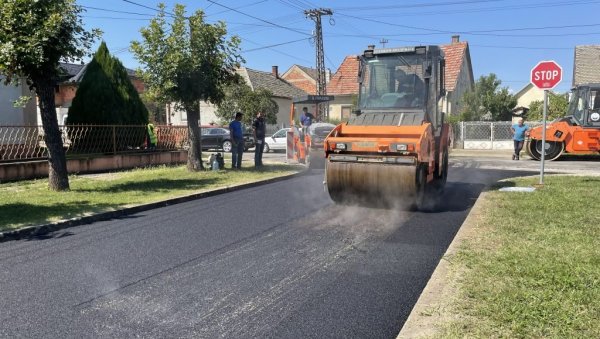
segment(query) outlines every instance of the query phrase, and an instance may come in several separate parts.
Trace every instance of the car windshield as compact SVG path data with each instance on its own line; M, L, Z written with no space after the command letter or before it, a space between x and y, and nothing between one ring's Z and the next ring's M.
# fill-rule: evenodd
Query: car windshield
M315 123L310 126L308 130L309 134L321 137L326 137L335 127L335 125L327 123Z
M425 103L425 85L423 79L423 56L415 54L410 54L406 55L377 55L373 58L362 61L362 82L360 91L359 108L423 108Z

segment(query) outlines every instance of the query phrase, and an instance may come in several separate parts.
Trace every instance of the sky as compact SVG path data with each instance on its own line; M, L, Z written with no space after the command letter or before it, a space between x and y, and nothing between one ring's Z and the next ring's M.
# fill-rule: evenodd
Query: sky
M185 5L188 13L203 10L209 23L224 21L230 34L239 36L242 40L241 49L248 68L270 72L273 65L278 65L281 74L294 64L315 68L315 48L312 37L316 24L304 14L304 10L321 8L333 10L332 16L322 16L323 35L326 67L334 73L346 56L359 54L369 45L390 47L449 44L453 35L460 35L460 40L469 42L474 78L493 73L515 94L530 82L531 69L541 60L554 60L563 68L563 80L554 90L565 93L572 85L574 46L600 44L600 1L582 0L381 0L340 0L164 0L169 10L176 2ZM148 25L151 18L155 16L158 2L143 0L77 0L84 8L83 21L87 29L99 28L110 51L120 59L126 67L135 69L140 65L128 48L132 40L141 41L140 29Z

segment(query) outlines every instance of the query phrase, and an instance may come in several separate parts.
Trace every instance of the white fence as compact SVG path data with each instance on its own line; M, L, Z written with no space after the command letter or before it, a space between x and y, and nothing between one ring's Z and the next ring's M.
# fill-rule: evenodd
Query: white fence
M493 122L469 121L471 122L460 122L454 125L454 147L465 149L512 149L513 145L511 127L513 123L509 121ZM539 122L527 122L526 125L533 127L542 124Z

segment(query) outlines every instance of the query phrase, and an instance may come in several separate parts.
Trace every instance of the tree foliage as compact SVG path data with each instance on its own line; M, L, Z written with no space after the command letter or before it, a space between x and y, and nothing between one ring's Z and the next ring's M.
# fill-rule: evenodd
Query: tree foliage
M464 105L461 114L461 120L466 121L489 119L497 121L506 121L511 120L512 114L512 110L515 106L517 102L516 98L510 94L507 87L500 87L502 81L497 79L496 75L492 73L487 76L482 76L476 81L474 91L464 93L462 100Z
M548 99L547 120L553 120L557 118L565 116L567 114L568 102L567 95L563 94L555 94L549 91ZM527 119L531 121L543 121L543 101L531 101L527 115Z
M100 124L133 125L148 124L148 112L136 89L132 84L126 69L117 57L111 56L106 45L103 41L90 63L86 67L85 73L77 90L76 95L69 110L67 124Z
M82 7L76 4L76 0L35 1L9 0L0 1L0 73L5 76L5 83L9 83L19 78L25 78L29 86L38 95L46 146L49 151L49 187L54 190L69 190L65 155L57 120L54 99L54 89L60 75L59 61L75 62L87 55L92 43L100 34L99 30L86 31L81 20Z
M187 166L190 171L202 169L199 125L199 106L201 101L219 104L225 97L225 86L236 80L235 69L243 60L239 54L240 39L236 36L227 39L226 23L220 22L211 25L204 21L204 13L200 10L187 17L184 5L176 4L172 12L167 12L165 4L159 4L159 11L156 17L152 19L148 27L141 29L142 41L133 41L130 46L135 56L143 66L141 72L149 95L155 102L172 102L176 104L176 108L185 110L188 118L188 126L190 141Z
M232 120L236 112L241 112L245 113L242 122L245 124L251 124L257 112L262 111L267 124L277 124L277 113L279 109L278 105L272 98L272 92L265 89L259 89L254 91L246 84L241 80L229 85L226 89L226 94L225 98L218 106L216 114L223 124L227 123Z

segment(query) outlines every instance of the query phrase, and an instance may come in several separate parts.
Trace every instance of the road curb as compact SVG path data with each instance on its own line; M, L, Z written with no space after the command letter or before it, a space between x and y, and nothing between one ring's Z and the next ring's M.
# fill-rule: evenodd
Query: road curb
M305 174L307 169L300 171L300 172L264 180L220 188L212 190L169 199L156 202L133 206L110 211L97 213L92 215L63 220L52 223L25 227L10 231L0 232L0 243L8 241L24 239L47 234L59 230L100 221L104 221L149 210L205 198L231 192L286 180Z
M451 294L453 287L448 284L450 275L452 271L452 264L449 259L456 255L464 241L468 239L476 224L483 214L483 202L488 192L482 191L471 209L468 215L456 234L453 240L440 260L403 326L397 337L402 339L409 338L432 338L440 336L437 332L439 329L438 325L446 319L441 316L439 310L443 310L451 301L446 298Z

